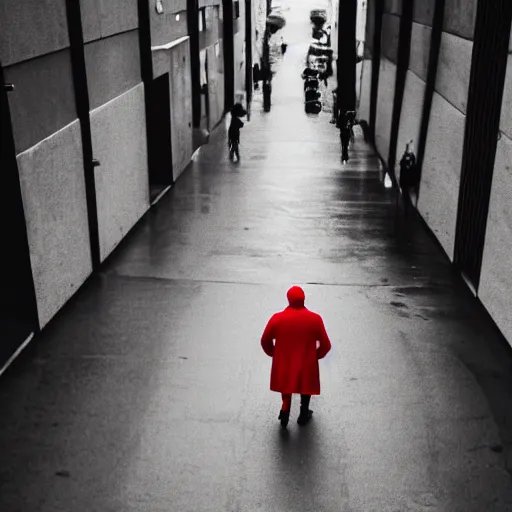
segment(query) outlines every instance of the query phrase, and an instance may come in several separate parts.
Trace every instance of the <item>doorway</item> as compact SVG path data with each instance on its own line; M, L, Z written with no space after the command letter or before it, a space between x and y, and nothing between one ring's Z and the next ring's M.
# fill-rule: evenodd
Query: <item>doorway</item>
M150 84L148 116L147 127L148 125L148 158L150 193L150 202L155 201L161 193L173 184L171 130L169 73L166 73L153 80Z
M3 69L0 64L0 167L2 171L0 175L0 229L3 237L2 264L0 272L0 371L11 358L38 329L38 322L36 300L32 274L22 198L8 100L9 85L5 84Z

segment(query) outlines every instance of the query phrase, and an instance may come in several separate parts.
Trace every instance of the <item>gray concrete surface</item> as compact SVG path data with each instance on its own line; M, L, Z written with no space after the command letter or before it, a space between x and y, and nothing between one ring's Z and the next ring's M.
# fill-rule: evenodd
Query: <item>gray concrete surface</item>
M337 134L328 113L310 118L303 113L300 63L305 47L290 37L290 46L274 83L273 109L268 115L260 113L258 100L241 136L241 163L228 162L225 127L221 126L175 185L117 250L102 273L87 284L0 381L0 511L5 512L292 512L388 512L409 511L464 512L502 512L512 510L512 485L507 468L511 412L511 353L475 301L451 272L447 261L416 220L396 222L393 192L383 188L377 157L359 136L346 166L341 166ZM321 365L322 394L312 399L313 421L302 429L295 424L299 397L294 397L289 431L283 433L277 419L281 399L269 390L270 359L260 350L259 339L270 314L285 306L285 292L292 283L304 286L307 306L322 314L334 348Z

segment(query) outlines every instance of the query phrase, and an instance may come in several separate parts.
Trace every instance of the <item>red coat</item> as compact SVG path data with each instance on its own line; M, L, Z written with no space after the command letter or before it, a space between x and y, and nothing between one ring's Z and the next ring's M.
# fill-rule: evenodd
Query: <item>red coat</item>
M304 307L297 308L289 307L273 315L267 324L261 339L261 345L266 354L273 358L271 371L270 390L287 394L296 393L314 395L320 395L320 381L318 360L324 357L332 347L321 316ZM317 349L317 340L320 344Z

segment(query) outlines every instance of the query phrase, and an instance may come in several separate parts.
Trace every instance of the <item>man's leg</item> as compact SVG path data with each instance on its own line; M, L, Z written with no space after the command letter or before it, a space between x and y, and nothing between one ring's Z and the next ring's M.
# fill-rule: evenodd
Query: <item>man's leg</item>
M345 137L342 140L342 160L344 161L348 161L349 157L348 152L348 142Z
M282 393L282 406L278 419L281 420L281 425L284 429L287 425L289 420L289 416L291 407L292 394L286 394Z
M240 159L239 147L239 143L237 141L234 146L234 149L237 159L238 162Z
M309 408L310 400L312 395L301 394L301 401L300 414L296 422L300 425L304 425L311 419L313 412Z

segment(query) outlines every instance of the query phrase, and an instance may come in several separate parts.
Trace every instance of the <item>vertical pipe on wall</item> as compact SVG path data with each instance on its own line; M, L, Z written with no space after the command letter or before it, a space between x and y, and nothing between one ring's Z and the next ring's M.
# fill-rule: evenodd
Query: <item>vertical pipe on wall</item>
M235 84L234 83L234 40L233 17L233 0L223 0L223 30L224 52L225 87L225 111L230 111L234 103Z
M66 8L71 57L74 88L77 113L81 128L84 168L85 185L88 219L91 257L93 270L97 269L100 264L100 257L99 234L94 166L90 120L90 109L84 48L84 43L80 4L79 0L66 0Z
M139 33L139 43L140 53L141 71L142 79L145 85L151 82L153 78L153 69L151 45L150 17L148 0L138 0Z
M252 4L251 0L245 0L245 43L246 47L245 66L245 76L247 100L247 109L250 113L250 106L252 101L253 85L252 69L253 65L253 57L252 53L253 47L252 30Z
M372 69L371 82L370 105L370 120L369 133L372 143L375 143L375 128L377 109L377 102L378 88L381 54L381 45L382 23L384 4L384 0L375 0L375 13L372 56Z
M432 29L430 43L429 58L427 76L420 128L419 139L417 149L417 165L421 177L421 172L424 159L431 109L435 87L443 28L445 4L445 0L436 0L434 11ZM418 195L421 193L421 178L420 180Z
M190 46L191 85L192 91L192 106L193 128L199 128L201 119L201 95L200 72L200 59L199 36L199 15L198 0L187 0L187 24Z
M340 0L338 15L338 58L337 63L338 103L340 112L347 110L355 110L356 102L356 35L357 13L357 0Z
M397 65L392 118L388 159L388 167L391 178L396 181L395 172L396 154L398 139L398 134L407 73L409 64L414 0L406 0L402 2L402 12L400 20Z

